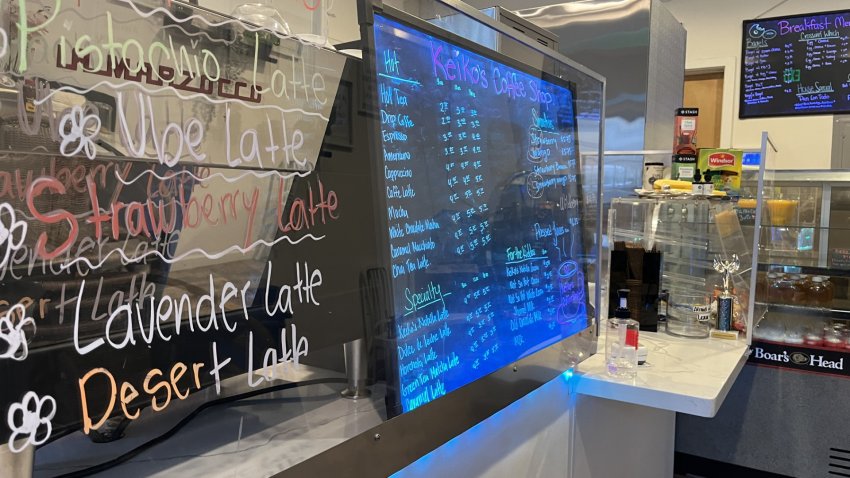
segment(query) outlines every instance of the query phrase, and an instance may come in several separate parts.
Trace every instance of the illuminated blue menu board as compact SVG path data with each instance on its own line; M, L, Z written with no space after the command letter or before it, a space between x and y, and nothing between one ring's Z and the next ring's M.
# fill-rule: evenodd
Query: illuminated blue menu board
M576 260L582 255L581 209L574 90L569 82L519 69L460 46L462 40L447 41L376 14L374 26L384 181L397 347L398 398L403 411L409 411L588 327L584 273Z
M745 21L743 30L740 111L740 118L794 115L834 114L850 113L850 10Z

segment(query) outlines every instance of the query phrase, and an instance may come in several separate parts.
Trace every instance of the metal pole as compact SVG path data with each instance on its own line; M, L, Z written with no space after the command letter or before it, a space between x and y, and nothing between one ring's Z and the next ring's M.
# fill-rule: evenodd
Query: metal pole
M366 387L366 383L368 372L366 342L364 338L360 338L343 344L346 373L348 384L347 388L340 393L344 398L355 399L370 397L371 393Z

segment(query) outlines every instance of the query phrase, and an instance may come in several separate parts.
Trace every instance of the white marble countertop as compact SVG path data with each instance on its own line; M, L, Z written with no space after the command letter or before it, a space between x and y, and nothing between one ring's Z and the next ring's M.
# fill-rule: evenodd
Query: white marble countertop
M745 342L717 339L690 339L674 337L664 333L640 332L640 343L648 348L647 362L639 368L636 379L619 379L608 375L605 368L604 345L604 336L600 336L598 353L578 365L576 369L577 391L581 394L705 417L712 417L716 414L746 361L748 348Z

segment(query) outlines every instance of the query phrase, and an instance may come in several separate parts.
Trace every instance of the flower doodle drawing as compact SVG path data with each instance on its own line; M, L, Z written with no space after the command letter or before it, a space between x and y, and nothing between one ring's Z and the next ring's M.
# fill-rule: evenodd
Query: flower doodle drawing
M74 156L83 152L90 159L95 159L97 153L95 141L100 133L101 125L101 120L97 114L86 114L87 110L85 110L80 106L75 106L65 111L60 121L59 132L61 137L60 152L65 156ZM72 150L70 146L77 144Z
M33 335L35 334L36 326L34 319L30 317L26 317L26 310L23 304L20 303L13 306L4 316L0 317L0 359L10 358L16 361L24 361L28 355L28 340L25 327L31 326ZM16 317L20 320L15 322Z
M8 443L9 449L13 452L18 453L24 450L29 443L35 446L41 445L47 442L52 432L52 420L56 413L57 407L55 399L48 395L41 397L31 391L26 393L21 403L13 403L9 409L7 420L11 432Z
M0 203L0 269L3 269L8 264L13 252L18 250L22 247L27 234L27 223L23 221L17 221L16 212L9 203Z

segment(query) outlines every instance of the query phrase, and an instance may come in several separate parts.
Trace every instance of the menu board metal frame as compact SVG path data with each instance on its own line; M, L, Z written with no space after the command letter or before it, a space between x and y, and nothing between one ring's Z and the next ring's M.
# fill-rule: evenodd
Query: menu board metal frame
M577 136L578 132L576 113L576 86L574 82L533 68L499 52L482 48L478 45L451 32L441 31L432 25L417 18L409 16L400 19L381 14L384 19L398 22L402 25L413 29L426 35L431 35L499 64L537 78L569 92L572 106L572 121L573 136ZM578 257L584 256L588 252L584 246L586 233L583 226L579 226L580 230L579 236ZM378 193L379 203L375 211L386 211L391 205L386 196ZM389 230L389 222L385 215L375 221L379 226L379 231L385 233L381 236L386 238L385 231ZM589 314L590 308L587 299L589 291L586 281L581 285L585 304L585 313ZM387 403L389 416L394 416L396 410L401 408L401 397L397 396L399 403ZM582 218L585 207L583 202L579 201L575 215ZM578 191L582 190L582 175L578 174L574 186ZM581 157L577 140L576 139L574 156ZM384 246L381 250L380 254L388 255L390 247ZM393 360L393 368L398 369L401 361ZM393 328L401 318L393 316ZM466 385L481 378L480 376L469 381ZM392 261L387 257L385 261L389 265ZM450 388L449 394L458 389ZM380 130L374 136L380 138ZM384 170L379 167L378 176ZM389 187L385 180L378 184L384 184ZM398 385L404 384L399 376L400 381ZM374 151L381 151L376 146ZM384 190L381 186L377 190ZM376 179L381 180L382 176Z
M369 431L288 469L275 476L283 477L344 475L370 477L389 476L562 374L575 364L591 355L597 336L600 310L597 306L584 330L505 366L420 407L394 417ZM391 20L416 26L427 33L451 41L444 30L396 8L384 4L382 0L358 0L364 64L370 97L377 109L376 55L373 28L374 14L379 14ZM429 0L445 6L490 28L498 33L577 71L598 82L601 90L600 111L605 109L605 78L587 68L493 20L460 0ZM604 122L600 121L597 172L600 179L603 172ZM376 230L375 239L380 250L389 255L389 237L385 230ZM383 162L376 159L373 175L376 181L383 181ZM596 214L596 234L601 233L603 209L600 204ZM599 239L594 247L598 259L602 257L602 243ZM594 304L601 304L601 287L596 287ZM598 284L601 278L601 268L597 266L593 280ZM598 181L594 196L602 197L602 182ZM544 73L525 64L522 68L540 74ZM564 350L576 351L575 357L568 357ZM380 145L380 137L373 135L376 147ZM473 46L472 51L481 54L481 47ZM378 221L379 229L383 224L385 217ZM518 62L514 60L507 64L513 66ZM492 58L494 51L485 54Z
M850 15L850 9L845 10L834 10L801 14L787 15L754 19L746 19L742 21L741 40L741 50L739 80L739 88L738 119L744 119L767 118L803 116L817 116L850 114L850 108L846 109L834 109L815 111L795 112L760 114L745 114L744 109L746 105L744 99L745 68L746 64L746 43L748 27L754 23L772 21L810 17L821 15L847 14Z

